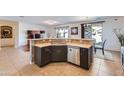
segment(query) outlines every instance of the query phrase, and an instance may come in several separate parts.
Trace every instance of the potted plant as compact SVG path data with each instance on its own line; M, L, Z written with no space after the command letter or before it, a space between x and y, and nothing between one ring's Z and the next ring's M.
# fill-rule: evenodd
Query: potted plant
M116 32L118 31L114 31L114 32L118 38L121 45L122 46L124 46L124 34L122 33L119 32L121 31Z

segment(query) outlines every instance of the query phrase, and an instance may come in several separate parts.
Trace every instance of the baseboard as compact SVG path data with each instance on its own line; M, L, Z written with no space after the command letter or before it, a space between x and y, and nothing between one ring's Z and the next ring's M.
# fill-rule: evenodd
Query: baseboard
M17 47L25 51L29 51L29 49L27 45L24 45Z
M105 51L117 52L120 52L120 50L113 50L105 49Z

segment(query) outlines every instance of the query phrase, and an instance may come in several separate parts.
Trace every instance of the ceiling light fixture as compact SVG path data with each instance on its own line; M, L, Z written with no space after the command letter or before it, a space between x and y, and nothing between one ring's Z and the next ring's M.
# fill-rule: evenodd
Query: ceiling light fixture
M20 18L24 18L24 16L19 16Z
M49 25L53 25L59 23L57 21L51 20L47 20L42 23L44 23Z

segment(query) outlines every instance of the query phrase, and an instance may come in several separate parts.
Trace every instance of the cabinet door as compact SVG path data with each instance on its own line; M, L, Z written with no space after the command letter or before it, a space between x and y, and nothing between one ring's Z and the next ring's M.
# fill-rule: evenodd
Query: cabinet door
M93 47L92 47L88 49L88 56L89 66L93 61Z
M39 66L39 67L43 66L47 64L51 61L51 47L45 47L43 48L35 47L35 56L34 54L35 60L35 64Z
M89 69L90 66L93 60L93 48L92 47L88 49L84 48L80 48L80 65L82 68Z
M44 47L43 49L42 47L41 55L42 61L41 59L41 64L44 65L50 62L51 60L51 47Z
M86 69L88 69L89 68L88 63L88 49L82 48L80 50L80 66Z
M35 46L34 49L34 60L35 64L39 66L40 68L41 64L41 48Z
M52 49L52 61L61 61L59 62L63 61L67 61L67 46L53 46Z

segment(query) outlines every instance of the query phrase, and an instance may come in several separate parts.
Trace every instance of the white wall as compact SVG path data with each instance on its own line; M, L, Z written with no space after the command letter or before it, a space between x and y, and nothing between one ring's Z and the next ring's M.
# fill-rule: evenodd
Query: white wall
M69 26L69 38L81 38L81 27L80 23L77 23L73 24L68 24L56 26L51 27L51 29L49 31L50 35L51 33L51 38L56 38L56 33L54 28L57 27ZM71 35L71 27L78 27L78 35Z
M19 45L18 46L26 45L27 43L27 30L44 30L46 34L45 33L46 36L44 37L47 37L47 32L49 28L49 27L42 26L38 25L29 24L20 22L19 25Z
M69 38L81 38L81 24L79 23L75 24L69 24ZM74 27L78 27L78 35L71 35L71 28Z
M1 39L0 42L0 46L13 46L17 47L27 44L27 32L26 34L27 30L44 30L46 34L45 35L46 39L47 37L47 32L51 29L49 27L37 25L30 24L19 22L20 23L12 21L0 20L0 26L7 25L7 26L11 26L13 29L13 37L11 38L5 39Z
M46 39L49 33L51 38L55 38L56 37L56 33L54 29L54 26L49 27L51 26L45 27L46 26L35 25L23 23L19 22L21 23L10 21L8 21L0 20L0 26L5 25L12 26L13 28L13 38L11 39L2 39L1 42L2 46L13 45L15 44L15 47L22 46L20 45L25 45L27 42L27 38L26 34L27 30L45 30L46 32ZM107 40L106 44L105 49L110 50L119 51L120 49L120 44L116 36L113 32L113 29L121 29L122 33L124 33L124 17L112 17L114 18L105 19L105 22L103 24L103 39L107 39ZM69 26L69 38L81 38L81 28L80 24L82 23L73 23L75 24L71 24L59 25L62 26ZM71 30L71 27L78 27L79 32L78 35L72 35L70 34ZM119 19L117 21L113 20L115 19Z
M113 18L105 19L105 22L103 24L103 37L102 37L104 41L106 38L107 41L105 47L106 50L119 51L120 51L120 44L117 37L116 36L113 32L113 29L121 29L121 32L124 33L124 17L111 17ZM63 26L69 26L69 38L81 38L81 25L80 24L82 23L76 23L74 24L70 24L60 25L60 27ZM78 27L79 32L78 35L72 35L70 34L71 30L71 27ZM50 28L52 29L48 31L50 32L48 33L50 33L52 38L55 38L56 37L56 33L54 29L56 27L54 26ZM117 21L113 20L117 18L118 20ZM58 25L57 27L59 27Z
M120 44L118 39L114 33L113 32L114 29L121 29L121 31L124 35L124 17L114 17L112 18L106 19L104 24L103 22L103 39L105 40L106 39L107 40L105 48L108 50L120 51ZM118 19L116 22L115 19Z
M13 32L11 33L13 33L13 37L11 38L1 39L1 46L14 46L15 44L16 42L17 44L16 37L17 39L16 35L18 34L18 23L16 22L10 21L0 20L0 26L11 26L13 28Z

